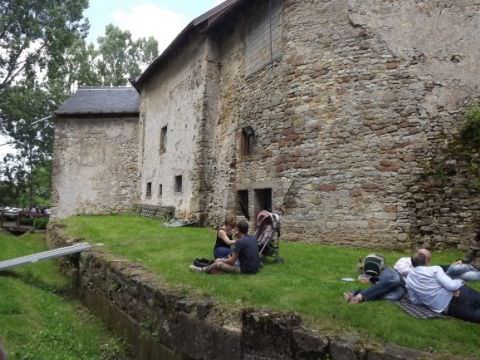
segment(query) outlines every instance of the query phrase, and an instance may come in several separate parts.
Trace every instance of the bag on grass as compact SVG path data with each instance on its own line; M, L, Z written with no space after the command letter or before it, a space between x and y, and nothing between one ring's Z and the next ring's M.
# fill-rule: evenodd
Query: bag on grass
M194 262L193 260L193 265L200 268L205 267L210 265L215 261L203 258L195 258Z
M368 255L362 260L361 265L361 272L366 275L369 276L373 277L377 277L384 268L385 266L385 260L383 255L373 253Z

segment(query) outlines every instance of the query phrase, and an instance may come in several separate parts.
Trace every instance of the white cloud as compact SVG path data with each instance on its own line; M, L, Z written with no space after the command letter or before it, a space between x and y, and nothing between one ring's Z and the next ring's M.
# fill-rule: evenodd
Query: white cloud
M113 23L123 30L129 30L134 38L153 36L158 42L160 54L166 48L187 24L190 20L184 14L164 8L155 4L146 3L141 5L134 6L126 10L117 10L112 15Z

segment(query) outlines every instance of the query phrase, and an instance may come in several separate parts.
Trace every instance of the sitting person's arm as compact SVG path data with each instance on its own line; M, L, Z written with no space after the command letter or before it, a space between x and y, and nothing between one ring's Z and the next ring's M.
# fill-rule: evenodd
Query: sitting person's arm
M235 240L231 240L228 236L225 230L219 228L218 235L226 245L231 246L235 243Z
M232 252L232 254L227 258L228 259L224 262L232 266L235 265L236 262L238 258L238 254L236 252Z
M445 289L449 291L454 292L459 289L464 285L464 281L459 279L452 279L447 275L445 273L441 267L438 267L438 268L435 274L437 280Z

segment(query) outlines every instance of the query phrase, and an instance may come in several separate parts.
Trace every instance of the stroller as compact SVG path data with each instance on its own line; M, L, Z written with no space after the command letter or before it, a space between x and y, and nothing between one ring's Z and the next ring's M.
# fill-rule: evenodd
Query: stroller
M264 263L268 258L272 258L277 263L283 262L283 260L279 255L280 222L280 215L272 213L266 210L263 210L258 213L256 220L257 224L256 236L260 257Z

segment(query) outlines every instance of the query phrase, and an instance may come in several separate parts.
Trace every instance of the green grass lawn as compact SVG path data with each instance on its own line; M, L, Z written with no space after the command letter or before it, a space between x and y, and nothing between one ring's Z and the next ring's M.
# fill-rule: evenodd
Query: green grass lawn
M0 273L0 336L8 353L9 360L18 359L24 360L111 359L117 359L122 358L122 347L120 342L109 334L101 323L90 316L76 301L68 301L60 294L65 294L70 285L66 277L59 274L54 261L47 261L12 269L12 271ZM2 260L46 250L44 235L35 234L17 237L0 231L0 260Z
M235 275L210 275L190 271L188 267L195 257L211 257L215 234L212 230L196 228L180 228L174 229L161 227L158 221L131 216L117 216L87 217L72 217L66 220L70 234L97 243L103 243L108 250L143 264L172 284L182 284L191 291L212 295L221 302L233 306L247 306L252 305L284 310L296 311L303 315L305 321L328 332L348 332L359 333L366 338L391 342L399 345L426 350L432 350L466 356L477 357L480 346L480 325L468 323L453 319L419 320L409 317L389 302L381 301L351 305L344 303L342 293L361 286L356 283L341 282L341 277L356 277L356 261L373 249L352 248L295 243L281 243L281 255L286 261L282 264L268 264L255 276ZM449 263L462 256L456 251L434 253L433 262L437 264ZM383 251L388 264L393 264L399 257L409 255L407 252Z

